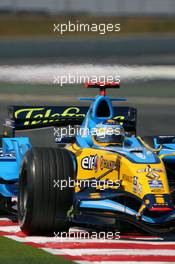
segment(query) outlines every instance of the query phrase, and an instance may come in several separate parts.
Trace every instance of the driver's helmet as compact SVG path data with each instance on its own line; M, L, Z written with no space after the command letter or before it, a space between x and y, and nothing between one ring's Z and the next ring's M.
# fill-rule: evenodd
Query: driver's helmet
M93 143L96 145L104 145L102 146L111 145L123 145L123 144L125 137L125 132L123 128L119 123L114 120L107 120L107 121L97 124L96 127L93 128L93 133L92 137L93 139Z

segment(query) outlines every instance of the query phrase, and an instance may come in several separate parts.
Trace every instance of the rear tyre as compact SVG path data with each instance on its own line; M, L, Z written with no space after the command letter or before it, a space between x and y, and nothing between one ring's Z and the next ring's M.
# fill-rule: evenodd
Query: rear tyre
M21 230L27 234L48 234L58 231L67 231L69 228L69 223L67 215L67 212L73 204L73 189L68 186L68 182L74 175L73 161L69 151L65 149L39 148L33 148L29 150L24 158L20 175L19 186L18 209L18 217ZM66 182L67 186L61 190L56 183L60 182L62 181Z

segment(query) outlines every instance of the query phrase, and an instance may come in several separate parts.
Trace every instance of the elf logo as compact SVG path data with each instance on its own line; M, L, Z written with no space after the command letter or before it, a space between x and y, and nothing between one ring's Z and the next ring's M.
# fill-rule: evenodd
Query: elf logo
M98 156L96 155L92 155L84 157L81 161L81 167L86 170L93 170L97 171L98 167Z

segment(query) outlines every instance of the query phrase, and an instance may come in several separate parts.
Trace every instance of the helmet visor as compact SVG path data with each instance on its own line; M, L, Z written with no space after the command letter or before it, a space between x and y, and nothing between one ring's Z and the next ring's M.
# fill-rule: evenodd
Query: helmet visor
M97 135L94 137L97 142L100 143L110 143L119 144L123 144L124 138L124 136L122 135L118 135L112 134L114 135L97 136Z

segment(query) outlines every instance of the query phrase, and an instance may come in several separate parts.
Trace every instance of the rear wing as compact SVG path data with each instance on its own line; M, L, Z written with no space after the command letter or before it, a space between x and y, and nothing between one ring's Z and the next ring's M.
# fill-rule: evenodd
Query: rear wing
M107 89L111 88L109 89L114 88L112 89L117 88L117 89L120 88L120 82L88 82L90 83L85 83L85 87L88 88L99 88L100 92L100 95L105 96L106 94L106 89L109 88Z
M15 130L26 130L40 128L49 127L53 126L58 127L81 125L90 107L74 106L15 106L10 106L9 109L9 119L7 119L4 125L4 136L8 136L13 137L15 133ZM121 123L126 131L131 132L136 132L137 116L137 112L135 108L131 107L119 106L121 107L113 107L114 115L114 119Z

